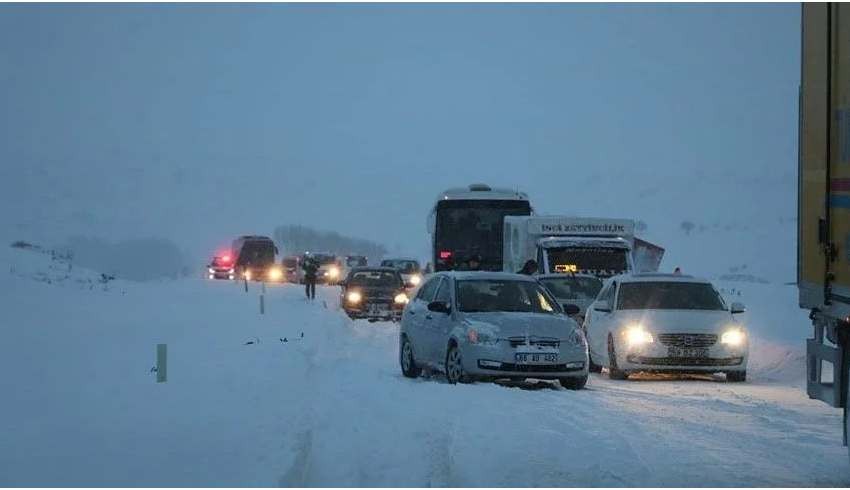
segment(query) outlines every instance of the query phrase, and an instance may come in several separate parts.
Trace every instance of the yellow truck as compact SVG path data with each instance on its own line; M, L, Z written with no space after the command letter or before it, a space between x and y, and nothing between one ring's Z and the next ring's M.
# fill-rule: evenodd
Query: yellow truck
M797 280L800 307L809 310L813 326L813 337L807 340L807 392L810 397L844 409L844 441L846 446L850 430L847 407L850 390L848 367L850 363L850 4L807 3L802 5L801 28L801 77L799 103L798 257Z

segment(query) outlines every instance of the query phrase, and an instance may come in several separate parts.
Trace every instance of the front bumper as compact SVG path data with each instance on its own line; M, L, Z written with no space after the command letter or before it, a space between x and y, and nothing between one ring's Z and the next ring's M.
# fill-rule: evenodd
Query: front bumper
M525 346L519 347L512 347L508 341L501 340L490 344L474 344L467 342L462 346L462 360L465 372L473 376L497 378L516 378L555 379L569 377L582 377L588 375L588 357L586 348L574 345L568 345L562 341L559 347L539 348ZM558 354L558 359L555 363L539 364L532 364L516 363L516 353L523 353Z
M387 301L362 301L354 306L346 301L343 305L343 309L349 317L357 319L369 319L390 320L397 321L401 319L404 305L395 303L391 300Z
M746 371L748 362L748 347L746 343L740 346L728 346L718 342L713 345L705 347L706 355L697 357L684 357L671 354L668 346L656 340L651 343L635 347L617 346L617 366L623 371L681 372L697 373L702 372L706 373L736 371Z

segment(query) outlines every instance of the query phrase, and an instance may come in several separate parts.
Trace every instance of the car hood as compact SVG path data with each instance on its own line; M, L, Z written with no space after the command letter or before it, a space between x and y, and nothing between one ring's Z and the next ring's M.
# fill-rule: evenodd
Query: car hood
M643 325L646 330L657 333L719 333L731 325L741 326L728 311L722 310L623 310L617 312L617 321L624 326L637 323Z
M493 337L504 338L519 336L551 337L565 340L578 326L571 318L561 315L503 312L490 312L488 313L460 313L464 325L475 329L480 333L485 333Z

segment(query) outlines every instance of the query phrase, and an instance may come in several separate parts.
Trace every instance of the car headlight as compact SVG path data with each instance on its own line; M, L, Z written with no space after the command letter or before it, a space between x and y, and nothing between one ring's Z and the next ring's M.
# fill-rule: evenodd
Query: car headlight
M734 327L724 332L721 336L721 344L733 346L740 346L745 342L746 336L742 329Z
M638 346L653 342L654 340L651 334L644 329L642 325L631 325L625 330L624 334L626 341L629 346Z
M246 280L250 280L252 275L250 270L246 270L244 273L244 276Z
M347 293L346 298L349 303L353 303L354 304L358 303L362 300L362 296L359 292L355 291L352 291Z
M215 273L215 270L212 268L208 268L208 272L211 274Z
M470 328L467 332L467 337L470 343L475 344L494 344L496 341L496 339L490 335L486 333L480 332L474 328Z
M235 273L235 269L231 268L229 271L229 274L233 274Z
M406 294L402 293L398 293L394 298L394 302L397 304L403 304L408 303L409 299Z
M269 278L274 281L279 280L282 278L282 271L278 268L273 268L269 270Z
M418 286L420 284L421 280L421 276L417 274L413 275L412 275L410 279L410 283L414 286Z
M330 278L334 278L338 277L340 272L338 268L337 267L333 267L328 270L328 276L332 277Z

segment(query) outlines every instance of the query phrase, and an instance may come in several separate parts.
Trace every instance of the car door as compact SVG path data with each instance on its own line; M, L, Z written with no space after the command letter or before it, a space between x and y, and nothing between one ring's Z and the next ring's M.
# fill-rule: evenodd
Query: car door
M596 363L607 361L607 336L610 326L612 313L596 310L591 306L586 320L587 332L591 350ZM596 301L605 303L613 307L614 294L616 289L616 282L612 282L604 289L600 293Z
M445 359L449 333L452 327L452 315L443 313L427 311L425 317L423 330L427 333L429 339L428 344L428 358L435 365L442 366ZM435 294L434 301L445 302L452 306L452 281L448 278L443 278Z
M404 330L413 346L414 351L414 355L418 362L427 362L427 338L423 333L425 315L429 312L427 306L433 298L440 281L441 277L437 276L430 279L421 287L414 298L407 306L404 311L403 325Z

